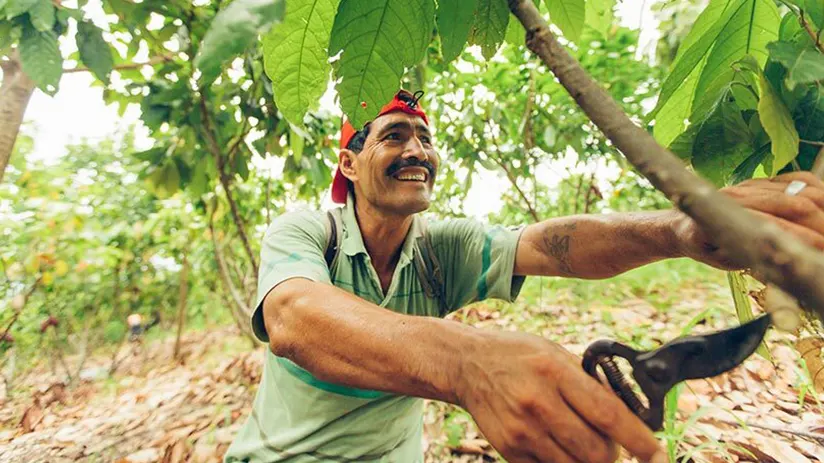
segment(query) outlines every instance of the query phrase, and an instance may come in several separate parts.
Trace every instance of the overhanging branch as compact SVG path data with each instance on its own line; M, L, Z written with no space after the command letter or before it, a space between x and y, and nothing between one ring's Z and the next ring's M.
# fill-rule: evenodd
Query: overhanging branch
M730 256L735 264L746 267L798 298L802 304L824 318L824 285L821 280L824 270L824 254L789 236L775 225L758 218L715 189L711 184L688 171L677 157L657 143L651 135L633 123L617 104L586 72L558 41L531 0L508 0L510 9L527 31L527 45L549 68L590 119L642 174L684 212L694 219Z

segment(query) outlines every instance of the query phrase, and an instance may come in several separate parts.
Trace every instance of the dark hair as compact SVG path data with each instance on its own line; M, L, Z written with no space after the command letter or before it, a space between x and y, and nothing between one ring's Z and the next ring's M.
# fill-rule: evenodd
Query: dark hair
M370 128L370 124L366 124L363 129L355 133L355 135L351 138L346 147L346 149L350 150L356 153L360 153L364 146L366 140L369 134Z

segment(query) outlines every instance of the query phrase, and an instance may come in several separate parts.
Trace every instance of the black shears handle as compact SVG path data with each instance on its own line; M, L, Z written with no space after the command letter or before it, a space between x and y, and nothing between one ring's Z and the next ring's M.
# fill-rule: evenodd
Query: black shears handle
M663 423L665 397L669 390L682 381L716 376L738 366L757 349L771 323L771 315L764 315L743 325L711 334L687 336L676 339L652 351L638 351L616 341L606 340L596 341L588 347L583 356L582 366L588 374L598 379L598 366L602 370L611 387L627 406L654 431L660 430ZM648 405L637 395L615 362L616 356L626 359L632 367L632 376L646 397Z

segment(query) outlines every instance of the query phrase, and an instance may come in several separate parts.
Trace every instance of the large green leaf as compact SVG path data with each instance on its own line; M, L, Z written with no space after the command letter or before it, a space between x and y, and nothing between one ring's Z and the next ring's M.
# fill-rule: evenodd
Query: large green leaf
M446 63L450 62L459 56L465 47L473 25L474 14L479 0L439 0L437 14L437 26L441 41L442 54Z
M586 16L586 24L607 38L614 21L614 12L615 0L589 0L586 5L585 18Z
M774 0L739 0L729 21L719 33L716 44L708 56L697 85L693 102L691 120L702 117L717 100L728 84L733 80L735 72L732 65L746 56L754 57L759 66L763 66L768 57L767 44L778 39L780 17Z
M584 0L548 0L548 8L551 22L560 28L566 38L572 41L577 41L583 28L586 15L585 12L585 4Z
M109 83L109 76L113 67L113 60L111 50L102 36L101 30L89 22L82 21L78 23L76 39L80 59L98 79L107 84Z
M5 11L6 19L11 19L27 12L38 3L39 0L8 0L5 6Z
M665 145L683 130L684 123L690 115L695 86L706 61L706 57L714 44L720 31L728 24L735 11L735 5L742 0L713 0L699 16L678 50L672 69L663 84L656 106L646 118L651 119L662 113L662 118L656 119L656 138Z
M764 129L769 136L772 143L771 152L773 156L767 162L766 169L768 176L774 176L798 155L799 135L795 126L790 112L766 77L753 57L747 57L740 62L741 67L754 73L758 78L760 97L758 105L758 115Z
M19 43L19 51L23 69L41 90L53 96L59 88L59 82L62 75L62 64L63 60L58 45L57 38L52 31L42 32L26 27Z
M771 58L781 63L787 68L788 72L785 80L787 87L791 90L799 83L811 83L824 79L824 56L816 50L809 48L801 47L792 43L784 42L776 42L768 45Z
M488 60L494 56L505 37L510 14L506 0L479 0L475 12L475 17L469 40L471 44L481 46L483 56Z
M163 198L167 198L173 195L180 187L180 173L175 162L171 161L167 161L164 165L156 169L148 176L148 180L153 190L158 197Z
M329 52L332 57L341 52L340 58L335 64L336 77L341 80L337 86L342 109L355 127L360 128L377 113L382 106L390 101L399 88L400 80L405 69L418 63L423 57L434 27L434 0L372 0L368 2L355 0L342 0L333 26Z
M752 148L750 143L753 138L746 123L743 118L739 106L728 86L709 115L701 124L694 141L692 163L696 170L719 187L725 186L729 183L736 168L752 154Z
M293 124L302 125L306 111L315 106L326 89L331 67L328 62L328 45L339 0L290 0L283 23L272 29L264 38L263 42L265 71L272 81L275 100L281 112Z
M195 67L201 71L201 86L209 85L216 79L225 63L248 48L257 38L258 34L267 32L272 25L282 19L285 11L285 0L236 0L217 14L201 43L198 54L194 61Z
M29 11L30 21L35 28L40 31L47 31L51 30L55 22L55 11L51 0L40 0L34 4Z
M818 31L819 30L824 29L824 3L820 0L806 0L804 7L804 11L806 15Z

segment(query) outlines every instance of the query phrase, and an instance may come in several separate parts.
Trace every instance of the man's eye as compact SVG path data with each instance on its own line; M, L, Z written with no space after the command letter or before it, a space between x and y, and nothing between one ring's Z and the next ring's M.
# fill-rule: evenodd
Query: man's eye
M429 145L431 144L431 138L427 136L421 136L420 139L422 143Z
M399 140L400 138L400 134L396 133L390 133L383 139L388 140Z

